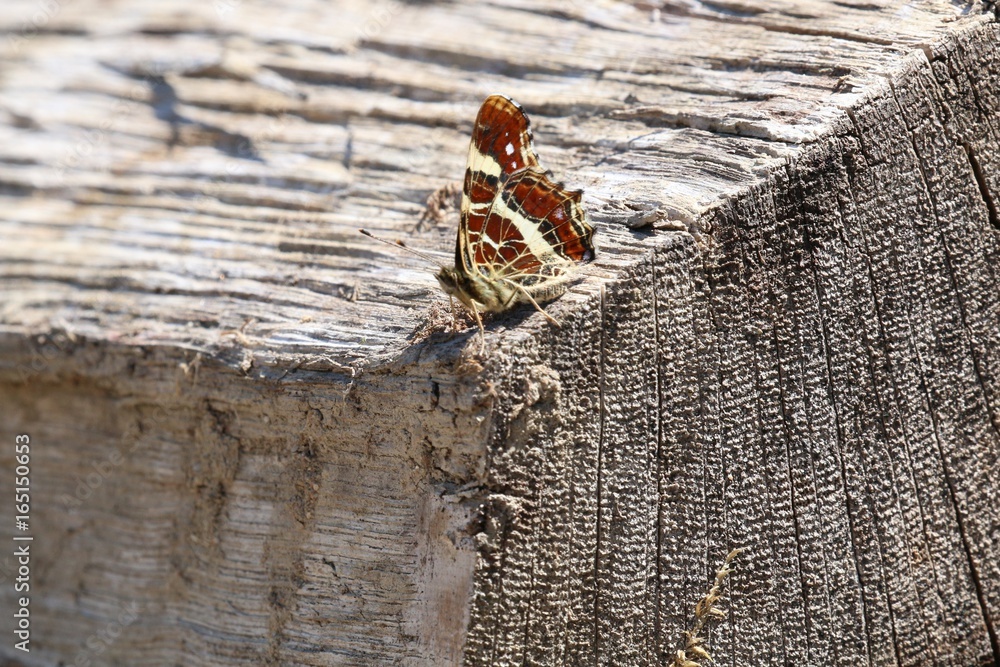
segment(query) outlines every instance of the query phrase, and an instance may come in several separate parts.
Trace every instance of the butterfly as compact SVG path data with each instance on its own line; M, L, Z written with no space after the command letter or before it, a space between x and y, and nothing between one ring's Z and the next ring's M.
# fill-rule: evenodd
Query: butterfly
M485 100L477 115L468 154L461 204L461 215L456 244L454 268L442 267L435 276L443 290L460 301L474 315L483 341L485 334L480 312L502 312L522 303L530 303L552 323L559 323L538 305L563 295L578 265L594 259L593 227L589 224L581 203L582 191L568 190L541 167L533 145L529 120L521 106L507 96L494 94Z

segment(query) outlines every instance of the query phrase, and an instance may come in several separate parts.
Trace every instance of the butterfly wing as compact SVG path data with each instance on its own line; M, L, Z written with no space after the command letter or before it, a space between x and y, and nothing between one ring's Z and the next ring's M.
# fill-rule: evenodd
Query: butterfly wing
M508 179L492 203L484 221L480 244L476 248L477 261L481 259L481 270L489 277L511 280L525 287L535 286L566 273L576 263L592 260L594 256L593 227L588 223L581 203L582 191L569 191L560 183L554 182L547 173L538 166L517 170Z
M523 110L516 102L502 95L491 95L482 104L476 119L469 150L463 190L460 225L456 247L456 266L471 275L478 270L478 266L489 263L490 245L483 235L490 208L512 174L521 169L538 166L538 159L533 147L529 121Z

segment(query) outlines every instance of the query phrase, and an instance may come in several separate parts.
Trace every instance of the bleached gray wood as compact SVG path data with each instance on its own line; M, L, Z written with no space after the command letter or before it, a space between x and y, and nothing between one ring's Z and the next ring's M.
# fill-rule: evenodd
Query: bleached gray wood
M747 547L727 583L729 616L707 642L721 665L985 665L1000 661L1000 284L1000 27L983 5L945 2L663 2L577 1L253 3L244 0L45 3L16 0L0 9L0 394L5 432L32 435L33 530L32 653L1 644L0 655L24 664L669 665L720 562L733 546ZM457 214L425 215L428 199L461 179L471 122L483 97L509 93L529 110L542 162L584 195L598 230L599 257L567 295L546 308L563 323L557 330L528 308L491 320L485 356L476 355L475 331L441 332L447 305L426 265L358 235L360 225L450 259ZM5 610L14 604L8 555L0 595Z

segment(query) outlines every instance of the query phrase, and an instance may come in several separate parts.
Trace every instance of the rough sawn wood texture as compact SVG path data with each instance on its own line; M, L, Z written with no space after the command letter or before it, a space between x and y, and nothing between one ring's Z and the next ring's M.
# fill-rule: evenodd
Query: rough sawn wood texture
M32 652L13 650L7 613L0 655L21 665L669 665L720 562L731 547L746 547L727 583L727 616L707 642L718 665L997 665L1000 653L1000 29L991 7L942 1L662 1L329 2L7 0L0 13L0 400L6 453L21 431L32 438ZM475 330L443 332L447 304L427 266L356 234L360 225L450 258L457 215L442 188L461 180L471 123L481 99L493 92L509 93L529 110L542 163L586 195L600 254L569 293L547 309L563 323L557 330L528 308L490 320L485 355L476 355ZM14 608L12 556L1 557L3 609ZM0 475L13 478L13 457L2 455Z

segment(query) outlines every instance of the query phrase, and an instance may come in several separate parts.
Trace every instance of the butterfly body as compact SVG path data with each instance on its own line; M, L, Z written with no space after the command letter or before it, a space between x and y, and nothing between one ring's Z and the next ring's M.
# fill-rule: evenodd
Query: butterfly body
M469 275L452 268L441 268L436 277L440 285L445 292L459 299L467 309L485 312L500 312L512 306L515 301L517 294L515 289L505 284L479 276Z
M502 312L520 303L529 303L533 300L538 303L550 301L562 295L567 290L570 273L552 277L539 285L520 286L501 277L470 274L453 268L444 267L435 275L443 291L460 300L466 308L483 312Z
M503 95L491 95L483 104L477 116L467 160L454 269L443 269L436 275L443 290L460 300L474 315L482 328L479 312L501 312L521 303L530 303L536 307L563 294L578 264L594 258L593 231L581 206L582 192L568 190L541 167L533 147L529 120L519 105Z

